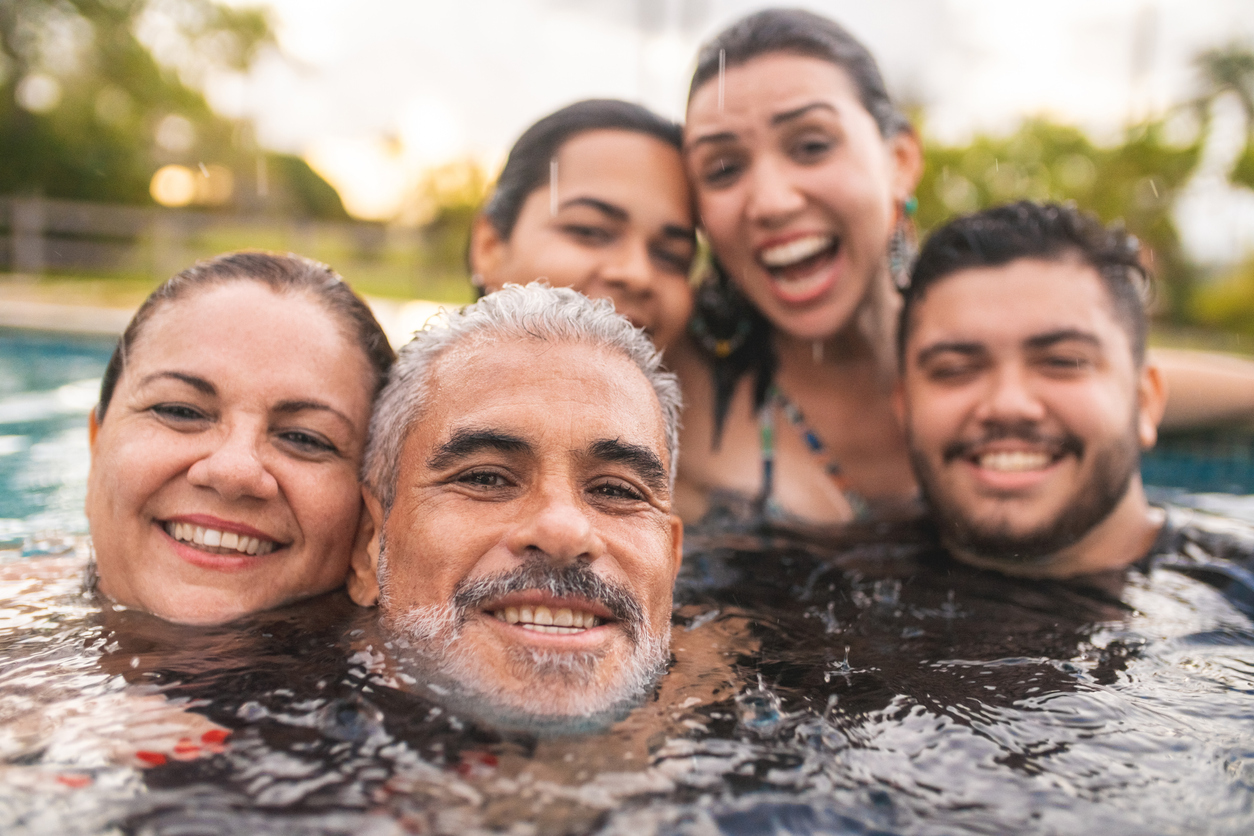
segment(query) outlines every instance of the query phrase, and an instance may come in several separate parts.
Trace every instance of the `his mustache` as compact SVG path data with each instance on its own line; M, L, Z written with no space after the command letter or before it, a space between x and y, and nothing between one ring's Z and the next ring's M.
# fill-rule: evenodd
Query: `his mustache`
M453 606L463 617L470 611L483 608L484 604L518 592L538 591L562 598L580 598L604 606L622 627L633 644L638 643L644 620L643 608L625 588L598 576L585 562L574 562L562 567L554 567L545 557L535 557L510 572L459 584L453 596Z
M1085 448L1083 440L1073 434L1067 433L1052 435L1042 433L1036 423L986 424L985 431L979 437L972 439L959 439L946 444L942 451L943 461L947 464L955 459L972 457L980 447L998 441L1013 439L1044 448L1056 457L1073 453L1077 458L1082 457Z

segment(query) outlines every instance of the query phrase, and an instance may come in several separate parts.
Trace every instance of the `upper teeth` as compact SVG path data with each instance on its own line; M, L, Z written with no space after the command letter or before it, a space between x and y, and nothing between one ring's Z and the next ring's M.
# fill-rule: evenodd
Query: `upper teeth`
M602 623L601 619L589 612L561 608L554 611L543 605L533 607L524 605L519 607L510 606L493 612L494 618L534 631L548 633L576 633L598 626Z
M234 551L251 555L264 555L273 551L276 546L275 542L193 525L188 523L168 522L163 525L167 533L176 540L226 551Z
M1042 469L1049 464L1051 457L1043 452L1011 451L1007 452L999 452L987 453L979 457L979 464L982 468L999 471L1020 472Z
M800 262L817 254L831 246L834 240L831 236L813 235L791 241L787 243L767 248L761 251L759 255L761 262L769 268L781 268Z

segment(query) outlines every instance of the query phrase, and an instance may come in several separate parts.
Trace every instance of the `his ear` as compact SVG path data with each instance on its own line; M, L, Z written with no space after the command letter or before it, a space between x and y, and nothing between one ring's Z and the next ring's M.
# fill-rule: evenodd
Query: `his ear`
M1168 397L1168 391L1166 382L1159 367L1147 361L1142 370L1138 387L1138 417L1137 422L1138 436L1142 449L1151 449L1157 441L1158 427L1162 419Z
M920 140L912 128L900 131L889 140L889 149L894 161L894 198L899 203L903 202L913 194L921 178L923 170L923 155Z
M97 417L97 410L93 407L89 413L88 427L89 439L89 447L94 451L95 446L99 431L100 426Z
M672 556L673 565L672 580L672 585L680 570L682 564L683 552L683 522L679 516L671 514L672 546L673 551Z
M363 486L362 491L365 506L360 518L346 583L347 591L354 602L361 606L374 606L378 601L380 592L377 572L380 540L383 528L383 518L381 504L368 489Z
M504 240L492 222L482 213L475 217L472 227L469 254L470 265L473 273L483 279L485 293L499 289L503 283L499 279L499 272L505 259L508 242Z

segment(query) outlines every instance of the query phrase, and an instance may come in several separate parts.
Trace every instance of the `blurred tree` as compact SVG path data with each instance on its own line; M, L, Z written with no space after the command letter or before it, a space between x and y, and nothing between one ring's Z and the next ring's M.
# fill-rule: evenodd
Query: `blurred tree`
M1228 177L1233 183L1254 189L1254 50L1249 43L1234 42L1225 46L1203 51L1195 62L1202 75L1204 90L1194 104L1203 120L1209 122L1211 106L1216 99L1225 95L1233 95L1243 110L1246 121L1246 142Z
M470 158L454 161L432 169L426 174L408 211L420 226L424 256L421 271L425 274L464 278L468 276L467 257L471 225L488 191L488 178L480 164Z
M217 116L196 87L210 70L245 70L274 40L269 18L262 10L230 7L211 0L7 0L0 1L0 159L0 194L40 194L51 197L149 204L154 173L164 165L182 164L181 174L193 190L181 201L254 209L270 208L323 217L343 217L346 213L330 186L300 161L258 150L249 125Z
M1158 120L1129 129L1118 146L1098 147L1078 129L1032 118L1009 137L978 136L966 146L948 146L925 141L925 172L918 189L920 226L925 232L954 215L1018 199L1072 201L1109 223L1118 220L1146 243L1161 293L1162 314L1178 321L1187 316L1196 273L1184 255L1171 213L1173 202L1199 162L1204 134L1180 146L1166 140L1166 123Z

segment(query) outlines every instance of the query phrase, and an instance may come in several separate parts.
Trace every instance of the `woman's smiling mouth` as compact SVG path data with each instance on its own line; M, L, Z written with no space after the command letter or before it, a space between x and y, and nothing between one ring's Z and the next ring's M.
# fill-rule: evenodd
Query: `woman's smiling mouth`
M825 293L835 282L835 274L830 268L841 251L841 241L837 236L813 234L766 246L758 250L757 261L767 272L771 278L771 287L783 301L793 303L809 302Z
M161 522L162 529L176 541L213 554L263 556L273 552L280 545L274 541L187 523L171 521Z

